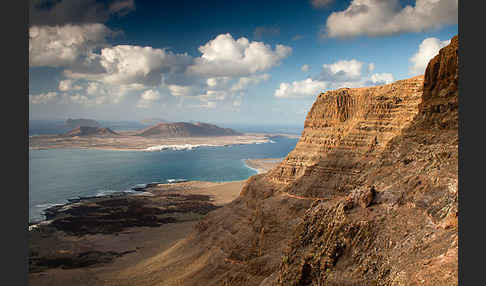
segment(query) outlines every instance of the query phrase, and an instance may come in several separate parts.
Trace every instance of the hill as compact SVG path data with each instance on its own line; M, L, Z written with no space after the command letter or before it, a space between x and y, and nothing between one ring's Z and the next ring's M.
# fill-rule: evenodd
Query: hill
M173 123L160 123L142 130L134 135L146 137L199 137L222 136L227 136L242 135L242 133L237 132L229 128L222 128L212 124L203 123L199 122L194 123L182 122L177 122Z
M74 129L66 133L64 136L72 137L77 136L101 136L105 137L112 136L116 136L119 134L109 129L111 128L92 127L86 126L82 126Z

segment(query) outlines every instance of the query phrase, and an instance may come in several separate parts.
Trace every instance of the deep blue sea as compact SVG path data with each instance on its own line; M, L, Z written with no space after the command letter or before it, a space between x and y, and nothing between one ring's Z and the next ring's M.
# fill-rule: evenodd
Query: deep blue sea
M88 196L105 194L111 192L130 190L133 185L154 182L165 182L169 179L201 180L219 182L245 179L252 175L257 174L255 170L248 168L244 163L244 159L263 158L277 158L286 156L296 145L298 139L291 139L283 137L272 137L273 143L238 145L222 147L200 147L194 150L184 151L177 151L169 150L158 152L93 150L81 149L63 149L29 150L29 216L31 221L37 221L43 219L42 210L52 205L66 203L67 199Z

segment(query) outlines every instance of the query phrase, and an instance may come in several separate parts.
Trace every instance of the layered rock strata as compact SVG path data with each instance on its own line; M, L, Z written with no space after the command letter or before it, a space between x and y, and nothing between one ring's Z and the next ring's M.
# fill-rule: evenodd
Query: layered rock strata
M425 73L424 90L418 112L411 124L389 142L378 157L370 162L367 169L363 170L360 178L362 187L345 196L338 196L331 200L317 202L307 210L303 220L296 229L293 239L283 257L278 273L272 284L280 285L458 285L458 239L457 224L458 210L457 206L458 190L458 135L457 131L458 107L458 40L457 35L429 64ZM358 205L369 185L376 186L376 195L371 201L371 205Z
M418 76L413 78L399 81L382 86L359 88L344 88L320 94L309 112L305 121L305 127L300 139L295 148L287 157L280 166L271 172L270 179L278 184L289 185L303 177L319 174L321 182L311 190L299 189L301 195L317 196L334 191L336 185L346 186L334 179L340 174L352 176L362 171L362 157L370 158L380 153L391 139L399 134L411 121L417 113L423 89L423 76ZM298 193L294 188L288 188L291 193Z

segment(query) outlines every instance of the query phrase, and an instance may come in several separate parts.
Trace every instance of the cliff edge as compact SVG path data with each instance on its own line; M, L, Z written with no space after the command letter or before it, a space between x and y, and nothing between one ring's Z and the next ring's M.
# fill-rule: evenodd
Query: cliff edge
M163 285L416 285L457 285L458 147L457 117L458 99L458 39L456 35L428 65L425 75L382 86L351 89L345 88L320 94L307 116L303 133L294 150L275 168L267 173L250 177L242 189L240 196L230 204L212 212L199 222L191 235L168 250L135 267L120 274L121 279L147 285L164 277L161 273L170 273L170 280L164 280Z

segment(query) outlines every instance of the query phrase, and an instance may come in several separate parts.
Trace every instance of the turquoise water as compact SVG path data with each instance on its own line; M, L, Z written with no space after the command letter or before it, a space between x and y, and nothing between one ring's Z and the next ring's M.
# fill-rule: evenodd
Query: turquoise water
M253 158L276 158L286 156L295 146L298 140L281 137L273 137L273 143L238 145L222 147L201 147L191 151L174 151L170 150L158 152L124 151L69 149L29 150L29 217L32 222L43 219L42 210L52 205L66 203L68 198L76 198L80 196L88 196L99 195L117 191L127 191L134 185L153 182L165 182L169 179L201 180L218 182L225 181L242 180L257 173L244 164L244 159Z

